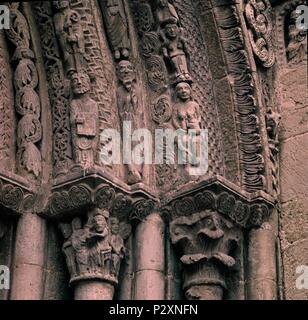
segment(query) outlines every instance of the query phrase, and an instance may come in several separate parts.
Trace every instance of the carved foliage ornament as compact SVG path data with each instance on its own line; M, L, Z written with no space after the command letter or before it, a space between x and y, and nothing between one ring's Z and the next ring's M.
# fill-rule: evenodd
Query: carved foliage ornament
M245 14L248 25L249 37L252 48L255 55L264 67L269 68L275 63L275 53L272 41L272 31L273 29L272 24L271 9L271 5L269 0L247 0L245 8Z
M27 211L31 209L33 210L34 199L35 200L34 196L19 186L16 186L12 183L10 183L0 179L0 205L2 205L7 208L12 210L15 212L22 212Z
M21 117L18 123L17 136L17 144L18 148L17 152L18 166L19 171L25 171L32 174L37 178L41 172L41 154L37 144L42 139L42 130L40 120L41 108L39 96L37 92L38 82L38 76L37 69L34 62L34 54L30 48L30 33L28 24L26 19L20 11L18 3L12 3L10 7L11 28L6 30L6 34L8 38L16 47L13 59L17 64L14 75L15 99L15 105L16 111Z
M234 225L221 217L217 212L210 210L207 210L174 219L170 224L170 230L171 240L180 255L180 259L184 267L184 282L183 287L187 299L191 300L208 299L222 300L224 291L227 287L226 278L226 271L234 266L236 262L234 254L241 236L240 228L235 227Z
M222 192L217 194L211 191L203 191L197 193L192 196L187 196L177 200L172 201L167 207L164 207L164 214L167 219L175 219L180 217L189 216L197 212L204 210L213 210L227 217L239 225L246 228L258 227L269 217L270 213L269 207L265 204L259 203L250 203L234 196L226 192Z

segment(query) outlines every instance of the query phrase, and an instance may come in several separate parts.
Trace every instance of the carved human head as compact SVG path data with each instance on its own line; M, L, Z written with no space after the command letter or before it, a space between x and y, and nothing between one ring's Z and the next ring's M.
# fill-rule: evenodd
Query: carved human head
M118 234L119 232L119 221L117 217L111 217L109 220L110 229L113 234Z
M74 73L71 77L71 85L73 93L79 95L79 94L83 94L89 92L91 87L90 84L90 79L88 75L86 73L82 72L77 72L79 73Z
M181 82L176 85L175 90L176 97L181 100L184 101L192 100L192 97L191 88L190 84L189 84L185 82Z
M166 37L170 39L175 39L179 34L180 30L175 20L171 20L165 25L165 29L164 27Z
M107 226L107 222L105 217L102 212L99 212L93 216L93 228L96 232L100 233L104 231L104 230Z
M77 217L73 219L72 222L72 229L75 231L81 229L82 229L82 223L80 218L78 217Z
M64 9L68 7L69 7L69 1L67 0L56 0L58 1L53 1L53 3L54 7L58 10Z
M126 60L123 60L118 63L118 74L120 81L124 83L133 82L135 79L135 71L134 67L130 61Z

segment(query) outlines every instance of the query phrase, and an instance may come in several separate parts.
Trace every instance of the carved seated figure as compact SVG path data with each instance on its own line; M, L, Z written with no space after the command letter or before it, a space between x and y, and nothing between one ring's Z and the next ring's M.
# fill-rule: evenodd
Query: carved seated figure
M89 96L90 88L90 80L87 74L83 73L75 73L71 78L71 85L74 96L71 102L70 109L70 115L74 153L76 162L84 168L92 167L94 163L94 157L96 150L98 138L98 107L96 102Z
M181 35L181 32L175 20L168 23L164 28L164 35L165 39L162 48L164 58L169 62L174 73L174 77L176 82L185 81L191 81L191 77L188 68L188 53L185 40Z

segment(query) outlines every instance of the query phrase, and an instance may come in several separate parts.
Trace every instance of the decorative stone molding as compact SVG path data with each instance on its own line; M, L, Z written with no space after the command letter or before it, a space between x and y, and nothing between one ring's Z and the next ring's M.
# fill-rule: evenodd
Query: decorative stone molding
M9 4L10 10L11 28L6 29L7 38L12 42L16 49L12 59L16 64L14 76L15 98L15 107L17 114L21 117L18 122L17 133L17 144L18 148L17 155L17 165L19 174L24 172L32 174L37 179L41 172L41 154L37 144L41 141L42 135L42 127L40 122L41 112L41 104L39 95L37 91L39 82L37 69L35 63L35 57L33 52L30 48L31 44L31 38L29 26L25 17L19 9L19 3Z
M221 6L214 7L213 11L218 25L218 29L226 59L231 88L232 87L235 104L237 127L237 132L239 143L239 154L241 170L241 184L247 191L252 192L264 189L266 185L264 176L265 172L265 167L258 115L258 108L254 83L242 33L240 26L239 17L235 5L234 0L226 6Z
M169 224L170 237L183 265L184 279L183 288L187 299L222 300L225 292L228 288L228 280L235 266L241 264L235 260L244 258L235 254L243 235L243 229L258 228L270 217L271 211L274 206L274 199L262 191L254 193L249 193L242 190L235 185L220 177L216 177L211 179L189 185L177 193L171 193L164 199L162 208L163 216Z
M41 214L52 219L61 219L72 216L77 211L89 206L107 210L112 214L119 214L124 216L130 220L143 220L154 208L156 202L155 197L151 196L146 190L137 187L131 188L123 183L118 185L94 171L96 170L91 171L82 178L78 175L70 180L64 182L53 187L51 196L49 197L47 209Z
M15 214L21 214L28 211L33 212L34 208L35 200L35 193L28 187L27 187L25 183L18 180L22 180L22 179L14 175L14 177L5 177L1 175L0 178L0 206L9 209L10 213Z
M275 62L275 53L272 40L272 33L273 29L272 22L272 15L271 4L269 0L247 0L245 8L245 15L248 25L249 37L252 48L254 53L256 57L261 63L263 67L268 68L272 67Z

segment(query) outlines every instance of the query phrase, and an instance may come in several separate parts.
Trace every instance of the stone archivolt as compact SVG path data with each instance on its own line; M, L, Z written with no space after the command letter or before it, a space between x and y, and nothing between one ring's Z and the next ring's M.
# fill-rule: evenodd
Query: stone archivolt
M136 61L129 6L122 0L100 0L104 26L109 49L105 49L106 43L99 44L97 26L91 21L93 5L80 0L33 4L39 30L51 105L53 135L53 174L52 185L43 200L47 205L38 211L41 216L58 224L64 239L63 250L73 286L88 279L117 286L121 263L127 256L125 243L136 224L145 221L154 210L160 212L169 226L170 237L184 268L184 291L187 299L222 299L228 287L228 276L243 257L235 254L245 232L259 227L269 219L275 202L266 192L264 151L256 92L241 28L238 10L233 0L226 5L219 5L219 1L211 1L211 10L216 21L234 101L238 140L241 177L237 186L220 176L224 171L219 128L213 92L209 83L211 78L201 33L191 18L198 7L205 9L199 0L190 9L191 1L141 1L131 1L143 64ZM146 174L142 166L125 165L121 179L109 168L102 167L96 158L101 145L99 137L103 129L113 125L116 129L125 121L131 120L134 129L150 126L145 116L149 112L155 127L199 131L208 125L210 132L210 176L199 177L197 181L188 180L178 168L158 167L156 174L160 196L145 185ZM16 4L10 4L16 28L7 32L7 37L15 47L14 62L15 109L18 115L17 152L18 167L39 178L42 168L41 154L39 148L42 137L41 108L38 90L38 74L32 49L28 23ZM245 11L253 52L264 67L269 68L275 61L271 39L271 26L269 1L247 1ZM16 179L0 178L0 205L21 214L35 207L35 192ZM270 109L266 116L266 127L272 163L277 161L279 115ZM141 72L147 75L147 87L144 91ZM198 31L198 35L188 34L190 26ZM145 95L150 102L147 110L144 100ZM173 183L175 187L169 193L165 192ZM191 38L185 39L184 34Z

